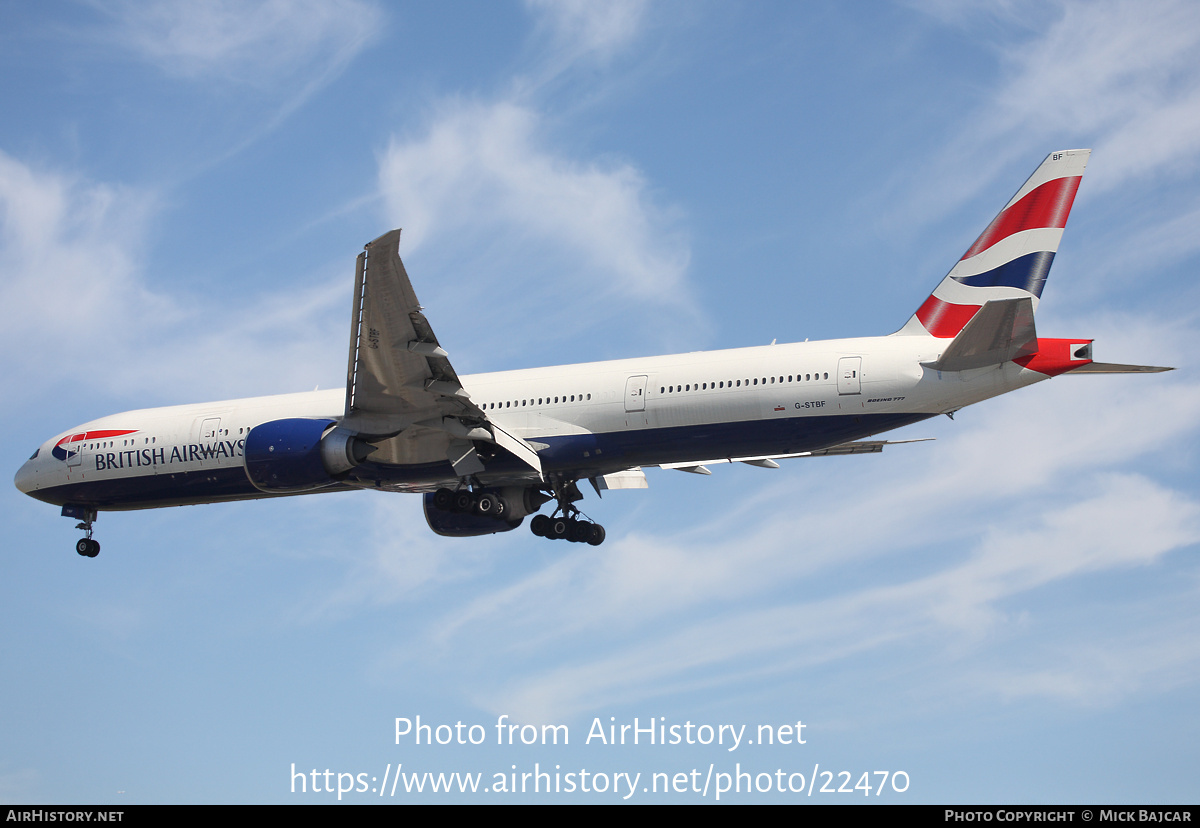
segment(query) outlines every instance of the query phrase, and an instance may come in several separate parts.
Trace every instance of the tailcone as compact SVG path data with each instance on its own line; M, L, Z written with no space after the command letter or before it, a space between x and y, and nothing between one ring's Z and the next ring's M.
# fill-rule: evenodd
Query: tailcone
M1037 342L1037 353L1017 358L1013 361L1025 368L1053 377L1086 366L1092 362L1092 339L1049 339L1038 337Z

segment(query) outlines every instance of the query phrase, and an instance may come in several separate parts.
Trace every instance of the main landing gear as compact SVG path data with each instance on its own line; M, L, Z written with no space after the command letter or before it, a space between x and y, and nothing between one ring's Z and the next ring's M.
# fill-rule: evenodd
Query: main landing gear
M573 542L585 542L596 547L605 541L606 534L603 526L589 521L563 516L548 516L539 514L531 520L531 530L535 535L551 539L563 539Z
M62 509L62 516L74 518L81 520L75 528L85 530L85 537L77 541L75 548L80 556L95 558L100 552L100 543L93 539L93 524L97 517L96 510L74 505L65 505Z
M604 542L606 535L603 526L579 517L580 512L573 502L583 498L575 482L552 478L551 483L553 496L559 504L551 516L537 515L531 520L531 530L535 535L553 540L561 539L598 546Z

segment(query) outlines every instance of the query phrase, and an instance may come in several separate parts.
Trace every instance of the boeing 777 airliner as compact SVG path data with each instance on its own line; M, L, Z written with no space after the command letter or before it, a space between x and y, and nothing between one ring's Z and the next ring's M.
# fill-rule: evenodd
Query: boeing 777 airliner
M707 474L709 464L738 462L775 468L780 458L878 452L888 443L871 437L1068 372L1154 372L1169 368L1093 363L1091 339L1040 339L1033 316L1091 150L1065 150L1049 155L904 325L890 336L800 343L531 369L458 377L420 305L398 254L399 229L370 242L357 260L346 389L132 411L97 419L51 438L21 467L14 482L22 492L62 508L87 533L77 544L78 554L95 558L100 547L91 535L98 511L139 509L358 488L424 493L424 513L433 532L450 537L511 531L530 515L533 534L599 545L605 538L604 527L580 517L578 481L588 480L596 490L646 487L642 467L655 466ZM550 501L556 504L549 516L537 512Z

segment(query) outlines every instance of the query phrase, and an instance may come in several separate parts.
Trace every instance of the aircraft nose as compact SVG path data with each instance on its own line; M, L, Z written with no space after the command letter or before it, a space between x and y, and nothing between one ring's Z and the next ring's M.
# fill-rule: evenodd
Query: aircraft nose
M36 489L36 472L33 466L33 461L26 461L19 470L14 479L15 486L22 492L28 494Z

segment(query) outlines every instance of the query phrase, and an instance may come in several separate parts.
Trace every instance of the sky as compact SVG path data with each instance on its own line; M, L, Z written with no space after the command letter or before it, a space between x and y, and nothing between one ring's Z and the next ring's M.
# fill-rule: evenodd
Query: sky
M1059 378L895 433L894 439L937 438L871 456L788 460L778 469L718 466L710 477L649 469L649 490L588 493L582 509L608 529L603 547L549 543L527 532L448 540L427 530L418 497L360 492L100 515L98 559L76 556L74 522L9 486L0 498L0 803L716 802L720 802L1195 803L1200 746L1200 380L1190 363L1200 337L1200 7L1188 2L562 2L416 4L345 0L2 4L0 9L0 374L5 462L13 474L42 440L95 417L140 408L342 386L354 257L366 241L402 226L401 254L427 315L459 373L882 333L897 330L1049 151L1094 148L1037 317L1042 336L1094 338L1097 360L1176 366L1171 374ZM607 744L596 732L636 723L676 727L677 744ZM481 791L430 792L428 774L479 774Z

